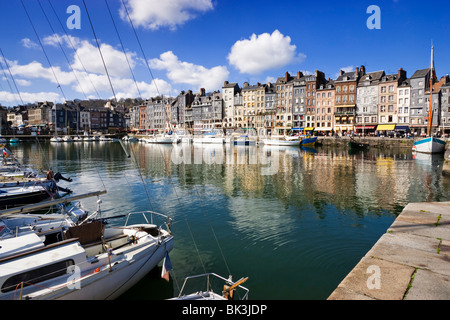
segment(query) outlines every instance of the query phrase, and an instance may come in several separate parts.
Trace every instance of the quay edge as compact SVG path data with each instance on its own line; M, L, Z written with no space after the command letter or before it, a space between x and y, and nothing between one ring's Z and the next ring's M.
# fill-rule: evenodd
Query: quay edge
M386 232L342 281L326 300L450 300L450 202L423 202L421 203L411 203L407 205Z
M442 174L447 177L450 177L450 148L448 148L445 153L444 158L444 162L443 167Z

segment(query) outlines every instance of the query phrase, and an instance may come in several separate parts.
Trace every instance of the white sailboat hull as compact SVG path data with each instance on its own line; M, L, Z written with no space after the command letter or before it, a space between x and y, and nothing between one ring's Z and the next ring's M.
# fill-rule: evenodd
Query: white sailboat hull
M80 282L80 290L69 289L63 290L53 297L49 297L50 299L69 300L112 300L117 298L132 287L155 267L158 263L164 259L165 253L173 248L173 238L167 243L154 248L155 244L148 244L140 251L131 255L127 254L127 262L123 262L112 268L112 272L107 268L96 274L90 279L86 279Z
M415 142L413 146L413 150L417 152L430 154L437 153L444 153L445 151L445 147L446 143L442 140L434 137L428 137Z
M195 143L212 144L223 144L225 143L225 139L220 137L204 137L202 138L194 138L193 142Z
M264 139L263 142L266 145L285 146L300 146L300 140L287 140L269 139Z

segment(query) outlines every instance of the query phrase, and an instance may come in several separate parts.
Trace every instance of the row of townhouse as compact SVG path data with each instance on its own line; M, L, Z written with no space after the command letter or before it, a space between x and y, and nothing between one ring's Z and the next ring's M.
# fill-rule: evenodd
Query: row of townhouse
M367 73L363 65L350 72L341 71L336 79L326 78L324 73L318 70L311 74L298 73L292 77L288 72L273 83L251 85L246 81L241 88L237 83L225 81L221 92L205 93L204 88L194 95L191 91L180 93L176 98L162 97L149 99L143 105L134 108L134 113L129 119L140 119L129 125L142 130L159 132L182 128L198 132L215 128L230 130L250 128L255 129L259 135L282 134L292 130L313 130L328 133L347 133L351 132L368 135L396 130L420 135L426 132L430 102L430 92L432 97L432 124L434 129L442 133L450 133L450 80L448 74L440 79L434 78L430 89L430 78L435 74L428 69L417 70L409 79L406 71L401 68L395 74L386 74L384 70Z
M82 105L81 103L67 102L63 104L55 104L52 102L40 102L38 103L6 109L6 113L2 113L2 133L11 128L22 129L32 127L43 131L68 133L72 133L86 131L93 131L110 132L126 128L125 108L121 107L114 107L109 101L103 106ZM4 122L3 115L7 119Z

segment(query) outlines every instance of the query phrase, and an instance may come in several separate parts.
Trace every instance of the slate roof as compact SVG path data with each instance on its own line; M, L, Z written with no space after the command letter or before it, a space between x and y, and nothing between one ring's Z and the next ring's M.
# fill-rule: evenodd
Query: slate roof
M419 78L426 77L430 70L428 67L427 69L423 69L419 70L416 71L411 78L411 79L415 78Z

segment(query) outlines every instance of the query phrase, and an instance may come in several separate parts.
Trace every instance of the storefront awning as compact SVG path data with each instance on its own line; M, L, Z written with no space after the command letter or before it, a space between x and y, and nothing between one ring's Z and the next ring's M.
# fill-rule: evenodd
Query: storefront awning
M313 131L314 129L314 127L307 127L306 126L305 131Z
M356 126L355 129L362 129L360 130L367 129L375 129L375 126Z
M390 125L378 125L377 128L378 131L382 131L389 130L391 131L395 129L395 125L394 125L388 124Z
M395 127L395 131L404 131L408 132L410 131L409 126L403 125L398 125Z

